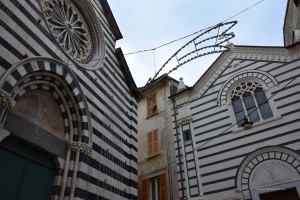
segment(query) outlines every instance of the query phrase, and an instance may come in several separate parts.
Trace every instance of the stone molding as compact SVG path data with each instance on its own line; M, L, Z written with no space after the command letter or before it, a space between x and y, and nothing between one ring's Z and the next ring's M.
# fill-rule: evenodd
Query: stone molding
M207 199L206 196L202 195L199 195L199 196L191 198L187 198L190 200L206 200Z

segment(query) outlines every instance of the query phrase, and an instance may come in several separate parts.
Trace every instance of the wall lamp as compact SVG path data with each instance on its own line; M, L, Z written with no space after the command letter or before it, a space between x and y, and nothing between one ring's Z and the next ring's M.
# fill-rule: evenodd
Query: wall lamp
M253 123L254 122L249 121L247 117L246 116L243 120L245 121L240 125L245 129L243 130L248 130L252 129Z

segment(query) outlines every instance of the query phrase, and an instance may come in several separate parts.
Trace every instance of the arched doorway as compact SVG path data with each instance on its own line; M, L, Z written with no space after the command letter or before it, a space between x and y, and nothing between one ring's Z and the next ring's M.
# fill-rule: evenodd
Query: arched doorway
M296 188L290 188L279 191L275 191L261 194L262 195L259 195L261 200L299 200L298 192L297 192Z
M47 157L52 154L55 159L58 168L55 171L55 175L49 187L47 181L43 181L37 186L31 186L38 188L43 184L47 191L51 193L51 197L40 198L40 197L35 198L32 192L30 199L58 199L63 200L67 195L70 200L74 198L77 185L77 172L81 170L86 171L90 169L81 168L79 157L82 153L90 155L91 151L91 133L90 116L89 111L85 97L75 76L71 70L65 64L49 58L36 57L38 58L29 58L18 63L7 71L0 79L0 146L8 138L12 136L20 139L26 143L30 148L34 148L29 155L48 152L39 157ZM18 162L23 159L27 168L34 169L37 165L39 170L54 169L49 157L48 167L41 165L40 160L29 158L25 156L27 162L24 161L24 155L7 148L3 148L4 157L14 157ZM25 170L21 170L23 163L16 165L15 170L20 171L24 174L29 173L25 178L18 181L22 183L18 188L11 186L8 190L18 193L31 190L26 188L34 176ZM19 199L20 197L14 196L5 199ZM3 164L9 161L3 160ZM33 192L38 192L36 188ZM23 197L20 199L27 199Z
M35 148L28 144L12 136L10 136L2 141L0 144L0 199L3 200L18 200L16 199L25 200L33 200L50 199L54 176L55 176L55 169L53 157L46 153L40 150Z
M49 199L53 193L52 188L55 188L54 178L59 172L58 166L54 167L54 160L58 159L57 157L64 157L66 149L66 143L64 140L64 130L63 117L57 100L51 92L36 88L37 89L29 89L21 93L23 95L16 98L16 102L4 124L4 129L10 132L10 136L0 142L0 200L31 200Z
M244 200L268 200L270 199L275 200L299 200L300 188L300 157L298 153L290 149L282 147L270 146L259 149L255 151L245 158L237 172L236 186L242 193Z

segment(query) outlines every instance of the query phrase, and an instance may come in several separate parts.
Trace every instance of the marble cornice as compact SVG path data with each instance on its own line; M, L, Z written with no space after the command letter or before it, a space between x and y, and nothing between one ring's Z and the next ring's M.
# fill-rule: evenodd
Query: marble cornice
M206 72L196 84L195 84L193 89L188 91L184 92L176 97L176 105L183 104L201 97L201 96L217 78L222 72L229 64L232 60L237 59L247 59L263 61L286 62L290 62L300 58L300 47L298 46L292 49L287 49L283 47L277 47L241 46L235 46L231 51L221 54L219 58L215 62Z

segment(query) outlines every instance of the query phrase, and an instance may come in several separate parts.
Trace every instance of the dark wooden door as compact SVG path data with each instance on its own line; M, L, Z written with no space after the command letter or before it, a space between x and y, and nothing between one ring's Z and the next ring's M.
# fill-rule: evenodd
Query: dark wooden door
M45 200L50 199L51 191L55 172L53 162L53 158L47 154L24 143L10 137L3 141L0 145L0 200Z
M281 190L274 192L267 193L263 194L260 195L260 199L263 200L300 200L296 189L295 188L291 188L289 189Z

